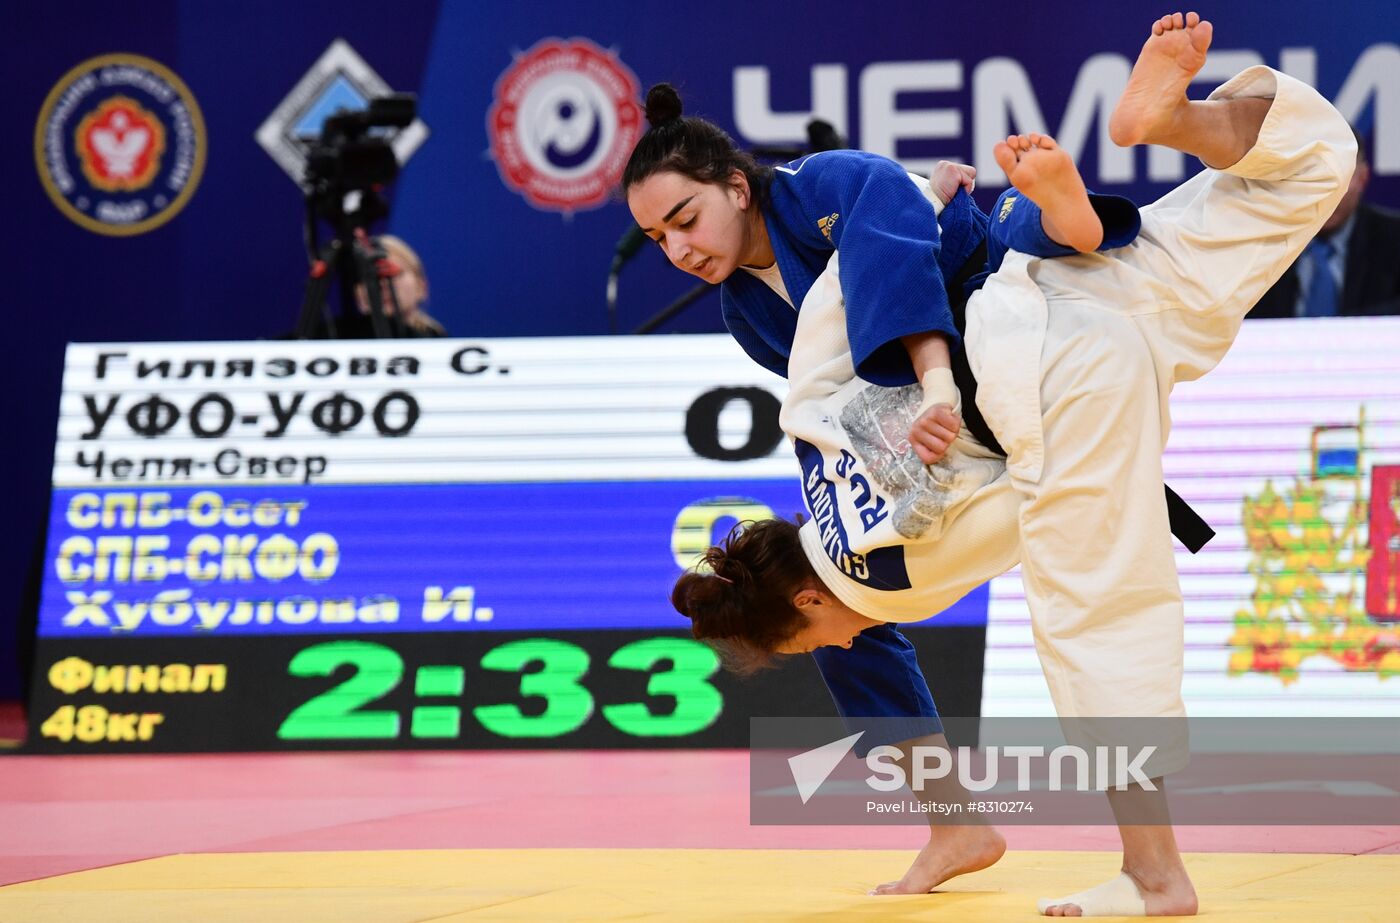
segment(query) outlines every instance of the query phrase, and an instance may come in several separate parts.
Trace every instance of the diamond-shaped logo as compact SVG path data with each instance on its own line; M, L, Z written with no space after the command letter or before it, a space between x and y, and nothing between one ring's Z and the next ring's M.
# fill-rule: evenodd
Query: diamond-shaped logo
M395 92L344 39L336 39L293 88L255 133L256 141L298 185L303 182L308 149L319 135L325 119L341 109L363 110L371 99ZM429 136L428 127L420 118L404 128L383 130L381 136L389 141L401 167Z

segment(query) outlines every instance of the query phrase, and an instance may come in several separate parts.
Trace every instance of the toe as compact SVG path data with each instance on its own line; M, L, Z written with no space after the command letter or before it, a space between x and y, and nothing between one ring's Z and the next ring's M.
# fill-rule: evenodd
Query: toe
M1199 23L1200 19L1199 14L1193 11L1186 14L1186 26L1189 28L1193 28Z
M899 881L887 882L876 887L868 893L872 896L899 895L919 893L915 888L908 886L901 880Z
M1184 19L1182 13L1177 12L1173 14L1173 24L1174 28L1179 29L1184 28Z
M1015 152L1007 142L998 142L993 149L994 158L1002 171L1009 174L1015 166L1016 160Z

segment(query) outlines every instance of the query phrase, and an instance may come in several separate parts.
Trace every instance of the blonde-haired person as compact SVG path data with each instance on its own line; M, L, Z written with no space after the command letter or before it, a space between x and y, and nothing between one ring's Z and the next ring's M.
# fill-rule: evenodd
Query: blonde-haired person
M429 292L428 281L423 263L416 251L398 236L383 234L375 238L384 250L388 258L399 270L396 274L381 281L383 309L398 336L417 337L441 337L447 335L445 327L425 310ZM370 309L367 293L362 286L356 289L356 302L361 315L368 317Z

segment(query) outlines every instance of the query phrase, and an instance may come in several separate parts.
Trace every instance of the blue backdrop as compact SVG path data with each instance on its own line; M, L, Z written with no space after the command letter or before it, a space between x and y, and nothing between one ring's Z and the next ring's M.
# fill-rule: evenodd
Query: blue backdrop
M331 2L218 4L156 0L120 10L94 1L12 10L1 42L8 87L0 104L13 136L28 138L50 91L72 67L99 54L130 53L154 59L178 75L196 98L207 126L207 168L189 203L173 220L145 234L117 238L87 231L60 212L41 185L34 151L27 142L0 146L0 163L12 183L5 219L16 334L5 369L7 518L0 581L0 699L19 694L14 645L22 592L47 515L48 481L65 341L241 339L274 336L294 325L304 271L299 189L253 138L256 130L336 38L342 38L395 90L417 92L429 136L394 187L390 228L418 246L431 277L430 310L457 336L606 334L604 280L614 244L630 218L618 202L571 212L536 208L502 180L486 124L498 81L517 58L547 39L589 39L645 86L662 78L679 84L691 112L710 116L749 143L771 143L816 107L841 125L855 146L888 148L911 164L937 157L967 160L1002 118L1021 128L1038 107L1046 128L1073 135L1088 118L1081 162L1094 186L1148 200L1171 185L1172 163L1099 164L1093 82L1132 59L1156 10L1107 0L1029 4L883 3L878 17L866 6L826 0L761 8L726 0L682 11L660 4L552 2ZM1328 98L1343 97L1362 132L1376 136L1373 201L1400 203L1400 4L1382 1L1329 3L1325 17L1303 0L1233 1L1206 12L1216 25L1218 62L1262 62L1308 72ZM691 286L649 248L624 273L619 315L628 330ZM718 330L712 295L666 329L679 331ZM1000 188L988 181L978 189L985 208ZM735 107L741 68L745 88L742 118ZM1015 88L1023 74L1035 76L1030 95ZM766 74L768 99L756 89Z

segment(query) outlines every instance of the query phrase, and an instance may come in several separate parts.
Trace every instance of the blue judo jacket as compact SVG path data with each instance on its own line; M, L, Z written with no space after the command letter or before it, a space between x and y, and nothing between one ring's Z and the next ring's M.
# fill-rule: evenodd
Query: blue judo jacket
M957 352L961 339L944 281L956 279L982 244L988 249L984 272L994 271L1008 248L1038 256L1055 257L1076 252L1052 242L1042 231L1039 208L1011 188L998 200L993 223L962 190L936 219L932 205L901 166L887 158L855 150L819 152L775 169L763 211L770 239L788 295L798 307L835 250L841 251L840 280L846 303L848 335L858 376L885 387L914 383L914 369L900 338L913 333L942 332ZM721 297L725 325L752 359L785 378L796 325L796 311L762 281L746 272L736 272L722 284ZM1122 246L1134 240L1141 225L1134 205L1120 197L1091 197L1105 224L1104 249Z

